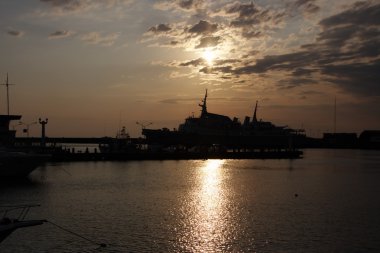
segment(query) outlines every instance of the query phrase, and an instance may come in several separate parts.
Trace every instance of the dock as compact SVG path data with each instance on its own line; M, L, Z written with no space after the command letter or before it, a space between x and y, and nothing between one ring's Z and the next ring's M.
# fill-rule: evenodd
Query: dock
M41 138L35 137L19 137L15 139L15 147L20 150L24 151L50 154L52 161L125 161L135 160L137 161L146 160L193 160L216 159L293 159L302 158L303 152L295 149L270 149L266 148L254 149L245 149L241 148L227 149L216 148L209 145L192 148L165 147L157 148L151 148L146 139L140 138L119 139L110 137L90 138L67 137L55 138L46 137L44 146L41 145ZM83 147L87 145L92 145L92 149L87 148L80 150L71 149L69 145L82 145Z

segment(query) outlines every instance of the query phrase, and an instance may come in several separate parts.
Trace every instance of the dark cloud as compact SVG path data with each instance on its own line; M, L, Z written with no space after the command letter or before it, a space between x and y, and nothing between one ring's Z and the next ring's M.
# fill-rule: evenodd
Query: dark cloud
M179 44L179 42L177 41L172 40L171 42L170 40L170 44L171 46L175 46Z
M279 89L291 89L302 85L313 84L317 83L317 81L315 79L311 78L304 78L300 77L302 78L291 78L280 80L277 85Z
M379 85L380 75L380 60L369 63L356 63L348 64L332 65L321 68L321 73L325 75L326 79L324 80L337 84L351 92L363 94L367 95L380 96L380 89Z
M212 66L206 64L205 59L198 59L180 63L175 66L198 68L201 73L218 76L220 78L234 78L234 80L242 80L249 79L250 74L269 79L274 72L280 72L285 78L281 84L276 84L281 88L292 88L317 82L316 81L334 85L346 91L363 95L376 96L380 95L379 75L380 43L380 3L374 1L356 2L339 13L323 19L318 23L320 29L312 43L301 45L297 49L293 48L291 52L274 55L266 55L260 50L253 51L248 48L242 50L241 60L229 59L218 60L213 62ZM289 9L278 11L263 8L254 3L243 4L237 0L232 3L218 4L218 9L208 22L204 19L184 31L192 35L185 38L186 34L174 35L169 40L188 48L191 44L196 49L219 45L223 39L230 43L229 38L233 36L234 40L249 39L270 35L270 33L282 26L285 18L289 18ZM314 14L320 10L316 0L297 0L292 2L291 6L297 13L308 14ZM183 7L190 7L192 1L185 1ZM268 45L274 47L269 39ZM219 20L218 23L211 23L215 20ZM281 42L278 43L281 48ZM213 34L217 32L217 36Z
M82 9L86 7L87 3L86 1L76 0L41 0L39 1L47 3L54 7L58 8L62 8L62 10L67 11L76 11L80 9Z
M200 43L195 47L198 48L213 47L218 45L221 40L222 39L218 36L214 37L213 36L209 36L207 37L203 37L200 39Z
M196 12L201 11L204 5L204 0L160 0L162 1L157 1L154 6L155 8L163 10L178 10L190 12Z
M41 0L39 1L49 5L54 9L50 12L43 14L50 15L63 15L71 13L81 12L90 10L95 9L101 9L108 8L112 7L116 5L126 5L131 3L135 0L104 0L100 1L86 0Z
M231 26L245 28L250 27L264 23L271 23L273 26L281 22L284 15L283 13L276 13L266 9L260 9L255 5L253 3L249 4L242 4L237 2L233 4L225 6L225 10L227 14L234 14L238 16L231 21Z
M326 29L337 26L342 25L348 25L348 24L365 26L368 25L380 25L380 4L372 5L368 2L358 2L349 9L341 13L322 20L319 24Z
M54 32L49 35L49 39L55 39L68 37L72 35L72 32L65 30L59 30Z
M310 76L311 74L316 72L316 70L314 69L298 68L296 69L292 72L293 77L294 76Z
M316 0L297 0L294 4L294 5L297 9L301 9L304 12L308 14L313 14L319 11L320 9L320 7L319 6L315 4Z
M207 74L218 74L222 75L224 74L231 73L232 71L232 66L220 66L218 67L204 67L199 70L199 72Z
M234 3L226 6L226 13L231 14L237 13L239 14L239 18L243 18L250 17L259 12L259 11L253 3L253 2L250 4L242 4L238 2L236 2Z
M6 32L8 35L16 37L22 37L24 34L24 32L16 30L9 28L8 28Z
M264 36L263 32L259 30L243 30L242 35L244 37L248 39L251 38L258 38Z
M309 44L302 46L298 52L279 55L267 55L253 63L233 68L217 69L226 73L238 75L245 75L265 73L272 71L282 71L290 73L290 78L284 83L286 88L296 87L308 83L313 83L313 74L321 74L322 81L330 82L349 92L354 92L358 94L380 96L380 87L379 83L380 77L380 66L379 62L380 52L380 28L379 23L380 5L356 4L349 9L340 13L320 21L322 29L315 43ZM203 69L202 73L215 73L214 69Z
M191 27L188 31L189 33L202 34L210 34L216 32L217 30L218 25L216 24L209 23L208 21L202 20L200 22L195 25Z
M224 8L224 13L228 16L232 15L232 19L230 22L230 26L232 27L241 29L242 35L246 39L264 36L269 30L273 29L278 28L283 21L285 16L285 11L279 12L261 8L252 2L249 4L243 4L239 2L235 2L231 4L227 4Z
M189 10L195 8L199 8L202 4L203 1L197 0L179 0L178 2L178 6L184 9Z
M185 67L189 66L193 66L196 67L205 63L205 60L203 58L199 58L197 59L185 62L179 64L179 66Z
M229 64L240 63L241 61L237 59L225 59L221 60L216 60L214 64L218 66Z
M190 102L199 101L199 98L172 98L170 99L165 99L160 101L161 103L170 104L176 104Z
M310 63L315 61L320 58L319 52L307 51L303 51L301 52L297 52L288 54L278 55L269 55L257 60L255 64L245 66L235 69L235 73L238 74L262 73L273 70L279 70L290 71L299 68L303 67L305 63Z
M171 30L170 26L165 24L161 24L154 26L149 29L150 32L156 33L160 33L167 32Z

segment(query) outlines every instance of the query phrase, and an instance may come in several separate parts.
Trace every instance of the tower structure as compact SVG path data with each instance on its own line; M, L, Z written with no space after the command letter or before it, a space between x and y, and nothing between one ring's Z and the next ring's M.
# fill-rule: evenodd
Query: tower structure
M256 103L253 116L252 123L256 123L257 121L257 113L258 101L256 101Z
M7 72L6 82L3 84L0 85L4 85L6 86L7 94L7 115L10 115L9 96L9 85L13 85L15 84L10 84L9 81L8 73Z
M7 92L7 114L5 115L0 115L0 145L7 146L12 146L15 138L16 132L14 129L10 130L10 122L12 121L19 120L21 119L21 115L10 115L9 102L9 85L13 85L9 83L9 82L8 72L6 78L5 83L0 84L6 86Z
M202 100L202 104L200 104L198 105L202 108L201 111L201 118L206 117L207 113L207 88L206 91L204 99Z
M46 124L48 123L48 119L46 118L45 120L41 120L41 118L39 118L39 122L41 125L41 146L44 147L45 147L46 143L46 139L45 130Z

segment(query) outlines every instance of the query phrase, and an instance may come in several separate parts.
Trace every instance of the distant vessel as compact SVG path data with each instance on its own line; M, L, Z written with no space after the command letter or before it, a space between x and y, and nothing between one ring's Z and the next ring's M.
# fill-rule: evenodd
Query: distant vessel
M228 116L207 112L207 89L204 98L199 106L201 107L201 115L197 117L192 116L185 119L185 122L179 125L178 130L170 130L166 128L160 129L143 129L142 133L146 138L149 143L157 143L167 145L183 144L188 146L205 145L222 145L228 148L284 148L291 147L292 143L292 138L296 136L302 135L302 130L296 130L283 126L277 126L267 121L257 120L257 115L258 101L255 106L252 121L246 116L243 123L239 122L238 118L230 119Z

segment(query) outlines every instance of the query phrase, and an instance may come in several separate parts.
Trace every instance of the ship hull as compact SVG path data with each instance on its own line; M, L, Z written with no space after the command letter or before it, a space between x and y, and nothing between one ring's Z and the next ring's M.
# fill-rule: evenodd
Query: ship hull
M271 134L249 135L228 133L228 132L222 135L203 134L195 133L188 133L177 131L170 131L151 129L144 129L142 134L146 136L147 144L159 144L168 146L173 145L196 146L200 146L221 145L227 148L274 148L289 148L292 144L293 135L275 135Z
M48 157L46 155L42 155L30 154L18 152L0 152L0 179L15 178L19 178L26 177L34 170L41 165L46 161Z

